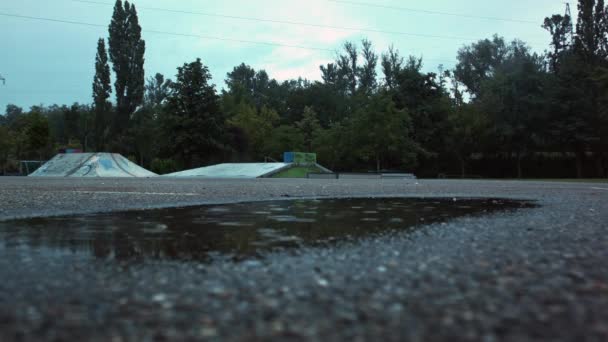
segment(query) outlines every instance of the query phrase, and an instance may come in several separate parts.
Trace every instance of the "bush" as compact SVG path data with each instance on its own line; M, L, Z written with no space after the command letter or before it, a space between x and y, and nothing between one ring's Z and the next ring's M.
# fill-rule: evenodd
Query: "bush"
M151 171L160 175L165 174L176 172L179 170L177 163L174 160L170 159L162 159L154 158L151 164Z

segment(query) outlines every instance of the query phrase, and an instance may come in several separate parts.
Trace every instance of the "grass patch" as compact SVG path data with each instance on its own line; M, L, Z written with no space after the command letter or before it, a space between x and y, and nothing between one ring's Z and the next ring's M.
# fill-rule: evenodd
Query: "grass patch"
M308 167L301 166L297 166L292 168L282 171L272 176L272 178L307 178L307 173L319 173L324 171L316 167L312 166Z
M553 182L560 182L579 183L597 183L608 184L608 179L520 179L523 181L532 181ZM514 179L512 180L516 180L518 179Z

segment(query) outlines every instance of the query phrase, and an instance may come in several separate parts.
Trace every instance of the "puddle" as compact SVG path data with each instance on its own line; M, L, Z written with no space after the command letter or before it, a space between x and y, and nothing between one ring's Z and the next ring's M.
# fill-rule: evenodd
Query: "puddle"
M240 259L256 256L265 251L276 249L295 248L306 245L322 245L341 240L351 240L397 230L411 230L424 224L445 221L462 216L487 214L493 212L533 207L531 203L506 200L471 199L453 200L388 198L390 199L355 199L275 201L134 212L99 214L95 215L24 220L0 223L0 251L12 249L27 253L46 253L66 255L78 258L96 258L118 260L153 259L192 260L204 261L217 254Z

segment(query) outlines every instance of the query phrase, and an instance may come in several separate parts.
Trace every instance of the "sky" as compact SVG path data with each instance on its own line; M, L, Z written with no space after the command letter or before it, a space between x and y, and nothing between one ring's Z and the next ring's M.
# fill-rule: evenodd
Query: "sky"
M564 12L564 2L559 0L511 0L507 1L467 0L221 0L134 0L146 43L145 68L147 77L159 72L173 79L177 67L199 58L209 67L218 90L223 88L226 75L235 66L244 62L257 70L265 69L273 79L282 80L300 77L315 80L320 80L319 66L333 61L345 41L371 40L378 54L386 51L391 44L404 55L423 57L425 71L436 71L441 63L447 70L454 67L458 48L497 33L509 40L517 38L526 42L538 53L548 48L549 36L541 27L543 19L551 14ZM113 0L21 0L0 2L0 74L7 80L5 85L0 84L0 114L9 103L26 108L35 105L90 103L97 39L108 37L107 28L112 14ZM89 26L22 18L13 15L77 22L97 25Z

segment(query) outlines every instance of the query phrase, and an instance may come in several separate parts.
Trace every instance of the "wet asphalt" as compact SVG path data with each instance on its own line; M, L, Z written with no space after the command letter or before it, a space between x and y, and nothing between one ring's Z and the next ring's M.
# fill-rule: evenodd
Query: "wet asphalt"
M484 216L459 218L446 223L424 226L412 233L398 232L330 246L269 253L262 258L236 262L219 258L211 263L145 260L126 262L68 258L60 252L21 250L0 245L0 341L126 341L201 340L244 341L259 340L444 341L607 341L608 333L608 184L495 181L363 180L215 180L141 179L115 180L0 178L0 221L18 218L274 199L346 197L483 197L533 200L540 206Z

